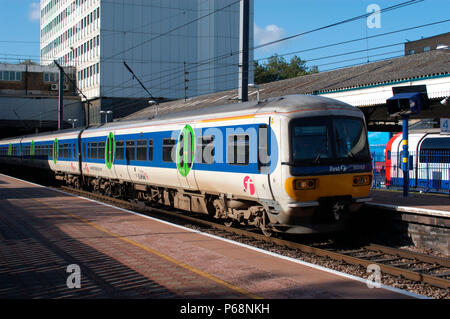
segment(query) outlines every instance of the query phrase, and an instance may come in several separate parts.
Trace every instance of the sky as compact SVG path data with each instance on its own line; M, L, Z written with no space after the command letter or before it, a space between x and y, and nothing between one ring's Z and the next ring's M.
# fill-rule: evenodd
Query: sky
M254 0L255 46L285 37L308 31L367 13L369 6L377 5L381 9L407 1L364 0ZM450 19L450 0L425 0L414 5L387 12L382 12L378 19L373 15L368 23L367 19L362 19L324 30L311 33L255 50L254 57L261 63L266 63L264 59L276 53L280 55L297 51L312 49L321 46L368 36L375 36L384 33ZM444 33L450 31L450 21L436 25L355 42L306 52L296 53L301 59L307 61L307 66L318 66L320 71L324 71L351 65L402 55L404 42ZM39 55L39 1L27 0L0 0L0 62L16 63L27 58L38 59ZM288 61L294 54L283 56ZM365 51L363 52L348 54L354 51ZM390 45L381 49L375 48Z

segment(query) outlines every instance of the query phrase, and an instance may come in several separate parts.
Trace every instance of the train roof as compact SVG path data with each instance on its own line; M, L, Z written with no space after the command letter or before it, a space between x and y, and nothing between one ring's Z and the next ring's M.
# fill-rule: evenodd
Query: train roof
M149 125L153 124L170 123L182 119L188 119L197 120L215 117L219 118L224 117L263 113L288 113L294 111L303 109L318 108L326 109L332 107L337 107L354 111L359 109L346 103L333 99L325 97L310 95L289 95L280 97L266 99L259 102L253 101L238 103L212 106L160 115L156 118L142 118L133 120L121 121L117 121L94 127L90 127L89 130L102 129L108 129L112 127L125 129L131 127L136 126L136 122Z
M289 95L281 97L271 98L263 100L258 103L257 101L252 101L241 103L218 105L189 110L185 110L177 112L159 115L157 118L146 118L124 121L118 121L87 127L80 127L73 129L40 133L22 136L17 138L33 138L50 135L56 135L76 133L84 129L88 132L93 132L97 130L125 129L134 127L138 124L152 125L153 124L169 124L181 119L190 119L195 120L214 117L233 116L261 113L287 113L301 109L320 108L326 109L330 107L337 107L350 110L359 110L355 107L340 101L326 97L310 95Z

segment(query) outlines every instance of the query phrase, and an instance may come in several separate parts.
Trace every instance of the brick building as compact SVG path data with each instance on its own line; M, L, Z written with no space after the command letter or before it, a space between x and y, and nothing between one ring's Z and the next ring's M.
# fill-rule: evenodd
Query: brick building
M55 66L43 66L25 63L23 64L10 64L0 63L0 95L45 95L58 96L59 80L59 69ZM64 82L63 89L64 95L75 95L74 88L71 82L64 76ZM65 72L74 79L74 68L66 67Z
M15 136L31 133L53 130L57 129L57 125L59 82L59 69L55 66L42 66L29 63L19 64L10 64L0 63L0 137ZM64 125L66 128L71 127L75 118L77 126L84 125L85 121L85 116L84 105L74 88L71 82L66 79L63 85L64 100L63 98L64 108ZM66 73L73 78L74 74L74 68L64 68Z
M437 49L439 47L450 46L450 32L422 39L415 41L405 42L405 55L409 55L414 54L426 52Z

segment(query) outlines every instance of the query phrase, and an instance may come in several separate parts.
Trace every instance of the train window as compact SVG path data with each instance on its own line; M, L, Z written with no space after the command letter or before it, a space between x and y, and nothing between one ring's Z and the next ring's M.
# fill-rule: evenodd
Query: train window
M265 125L260 125L258 129L258 166L260 170L262 170L264 166L265 167L269 166L270 162L270 138L268 126L268 125L263 124Z
M137 143L137 160L140 161L146 161L147 159L147 140L138 140Z
M151 139L149 139L149 143L148 148L149 148L148 153L148 159L149 161L153 161L153 140Z
M96 159L98 158L97 143L98 142L92 142L91 144L90 153L91 159Z
M215 137L213 136L201 136L197 138L197 142L196 161L197 163L206 164L210 164L214 163L215 150L214 141Z
M65 149L64 156L66 159L70 157L70 144L65 144Z
M446 137L442 138L429 138L425 139L421 145L420 149L419 158L420 162L425 163L450 163L450 138Z
M127 161L134 161L136 156L135 153L135 141L133 140L128 140L130 141L126 141L126 157Z
M176 145L176 141L175 139L165 138L167 139L163 139L163 162L175 162L175 155Z
M124 141L116 141L116 149L115 158L118 160L124 160Z
M103 141L98 143L98 159L101 159L99 160L105 159L105 141L104 143Z
M227 156L228 164L233 165L249 165L249 135L240 134L242 135L228 135L228 149Z
M59 147L59 152L58 156L59 155L58 157L59 159L64 158L64 144L60 144Z

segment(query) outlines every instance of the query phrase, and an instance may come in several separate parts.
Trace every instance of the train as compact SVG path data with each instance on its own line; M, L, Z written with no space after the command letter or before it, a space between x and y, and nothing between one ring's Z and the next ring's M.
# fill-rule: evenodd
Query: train
M117 121L94 126L49 132L0 140L0 163L41 172L68 186L85 189L110 196L142 201L149 205L159 204L190 212L208 215L229 225L242 224L259 228L267 237L277 233L307 234L339 231L345 228L347 222L370 198L369 193L372 181L372 163L364 114L356 107L333 99L311 95L289 95L265 100L214 106L193 110L187 110L134 121Z
M409 177L409 187L417 189L427 191L450 189L450 135L440 133L440 129L423 129L411 131L408 135L408 147L409 157L408 161ZM401 165L402 161L402 142L403 138L401 133L397 133L387 142L385 153L385 181L386 187L391 187L402 186L404 177Z

